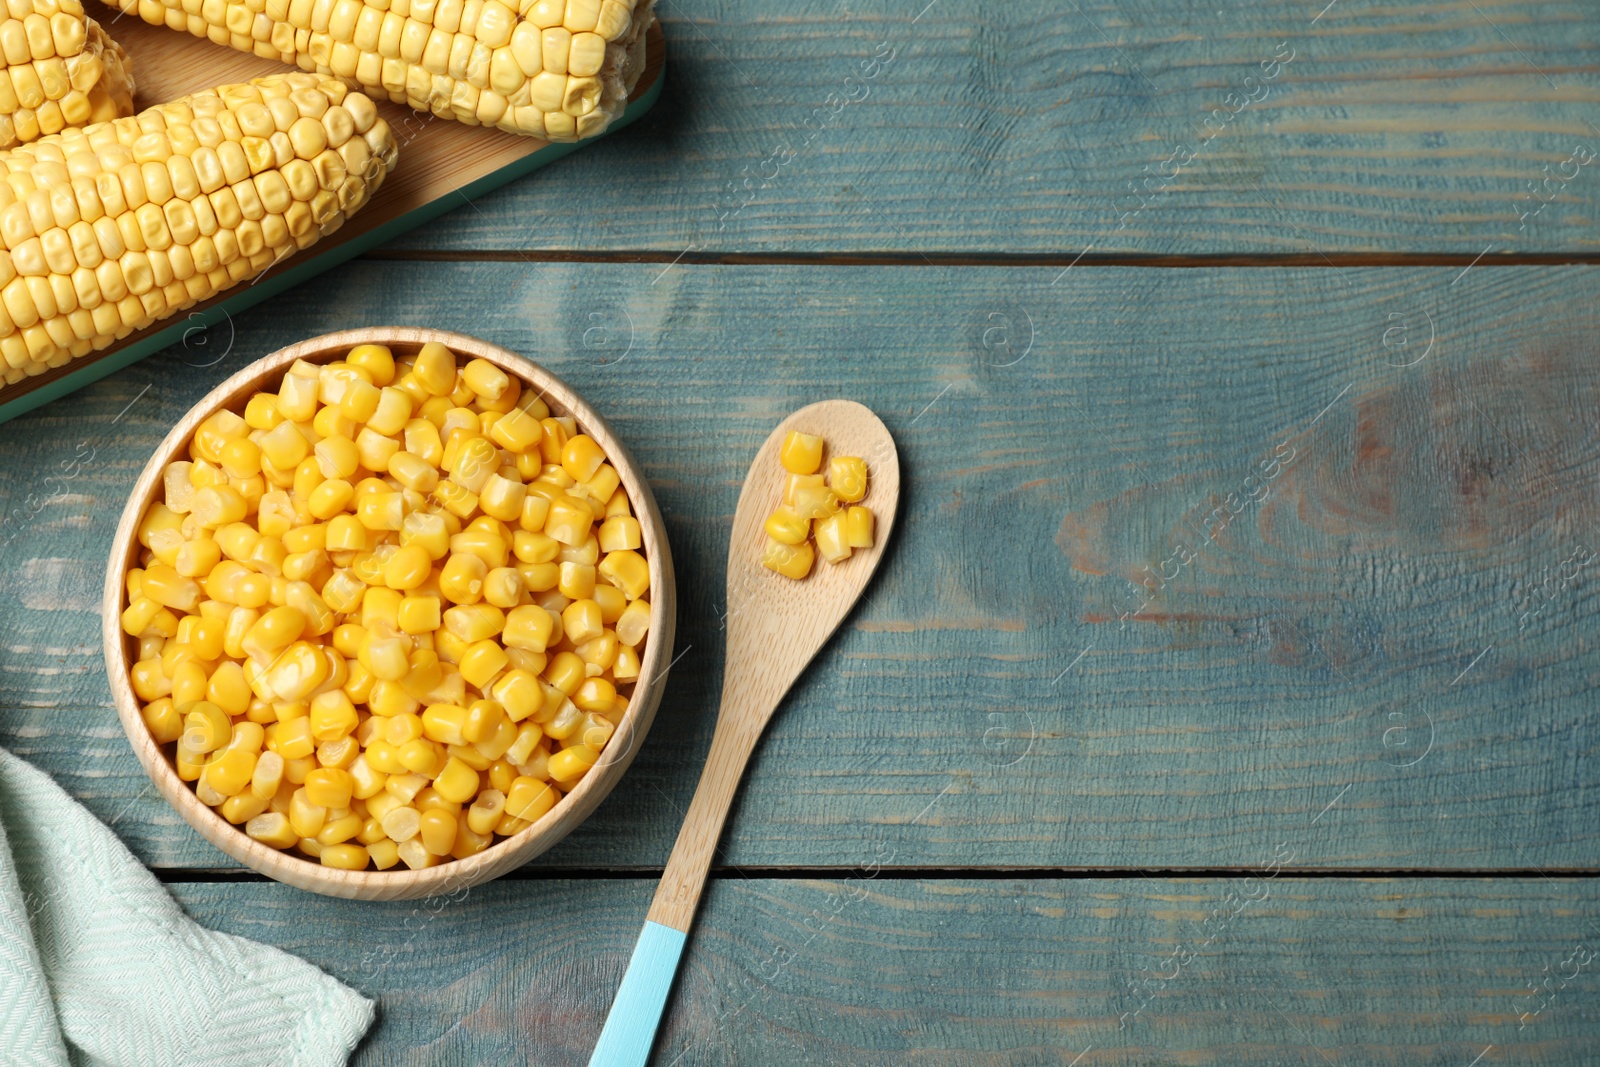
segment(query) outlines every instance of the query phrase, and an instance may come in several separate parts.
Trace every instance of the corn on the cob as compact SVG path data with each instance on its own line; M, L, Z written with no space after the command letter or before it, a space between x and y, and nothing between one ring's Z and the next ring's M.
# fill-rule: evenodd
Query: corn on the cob
M0 149L68 129L132 114L134 87L131 59L83 9L79 0L7 0L0 8L0 58L5 62L0 74Z
M126 13L248 52L347 80L423 112L555 141L570 141L600 133L622 110L644 63L644 33L652 19L652 0L204 0L108 0Z
M7 384L64 364L254 276L334 230L370 198L396 160L395 141L372 101L332 78L294 71L202 92L127 117L66 131L0 153L0 347Z

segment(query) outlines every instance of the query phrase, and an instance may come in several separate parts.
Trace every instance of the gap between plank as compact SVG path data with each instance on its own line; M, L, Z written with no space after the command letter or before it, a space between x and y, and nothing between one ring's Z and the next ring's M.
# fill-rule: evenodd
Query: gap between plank
M711 876L721 880L836 880L859 879L899 881L1002 880L1101 880L1116 881L1153 878L1212 879L1228 880L1260 877L1256 868L1089 868L1067 867L883 867L870 877L860 868L837 866L807 867L764 866L742 867L712 866ZM1356 880L1380 878L1405 878L1431 881L1551 878L1575 880L1600 879L1600 868L1496 868L1492 869L1362 868L1284 868L1278 878L1301 880ZM504 874L497 881L659 880L662 867L526 867ZM152 873L163 883L265 883L273 880L253 870L230 868L152 868Z
M1408 253L1251 254L1247 253L1186 254L1082 253L1001 253L861 251L855 252L766 252L639 250L589 251L561 250L434 250L376 249L356 258L371 261L553 263L804 266L1005 267L1047 268L1068 266L1099 267L1145 267L1174 269L1231 267L1250 268L1309 267L1327 269L1370 267L1465 267L1477 264L1478 270L1512 266L1600 264L1600 252L1505 253L1487 259L1482 254L1434 252Z

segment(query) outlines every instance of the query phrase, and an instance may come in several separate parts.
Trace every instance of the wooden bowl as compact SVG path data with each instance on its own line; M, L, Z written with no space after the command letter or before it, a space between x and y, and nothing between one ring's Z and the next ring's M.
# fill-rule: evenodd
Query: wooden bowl
M659 702L672 651L675 620L675 589L672 563L660 513L640 469L614 432L574 390L543 368L503 348L462 334L418 328L377 327L330 333L277 351L241 370L197 403L157 447L133 488L113 539L102 606L104 658L119 718L137 756L161 793L200 834L228 855L274 879L306 890L352 899L387 900L443 895L492 879L544 852L582 822L615 786L643 741ZM128 572L140 552L135 530L147 507L159 497L165 464L187 457L186 449L199 422L224 407L241 413L250 394L276 386L293 361L331 362L361 343L385 344L398 355L412 353L432 341L442 342L462 359L484 358L539 392L554 413L569 415L600 444L619 474L641 526L642 548L651 572L651 624L629 708L595 766L572 791L532 825L473 856L421 870L347 871L325 867L311 859L257 842L200 801L189 784L180 779L170 758L149 734L128 677L137 643L120 628Z

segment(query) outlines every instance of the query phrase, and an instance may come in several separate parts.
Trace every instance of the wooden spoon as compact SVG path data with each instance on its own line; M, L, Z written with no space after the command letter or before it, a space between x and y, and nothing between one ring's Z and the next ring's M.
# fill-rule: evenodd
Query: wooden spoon
M856 603L878 565L893 528L899 493L898 453L889 431L871 410L853 401L835 400L811 404L788 417L771 434L756 455L741 492L733 524L727 570L726 652L721 707L705 768L602 1033L589 1063L591 1067L641 1067L647 1060L726 816L751 753L785 694ZM760 565L765 519L780 502L786 473L778 459L779 447L791 429L824 436L828 455L864 457L869 474L867 495L861 503L875 512L875 544L834 565L818 557L809 577L796 582L767 570Z

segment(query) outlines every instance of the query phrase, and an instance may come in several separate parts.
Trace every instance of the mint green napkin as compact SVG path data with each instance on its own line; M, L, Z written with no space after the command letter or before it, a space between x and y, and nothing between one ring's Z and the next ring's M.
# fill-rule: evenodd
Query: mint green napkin
M311 965L273 947L202 928L184 915L163 887L107 828L41 771L0 749L0 1059L8 1063L50 1065L202 1064L206 1067L343 1064L375 1016L372 1003Z

